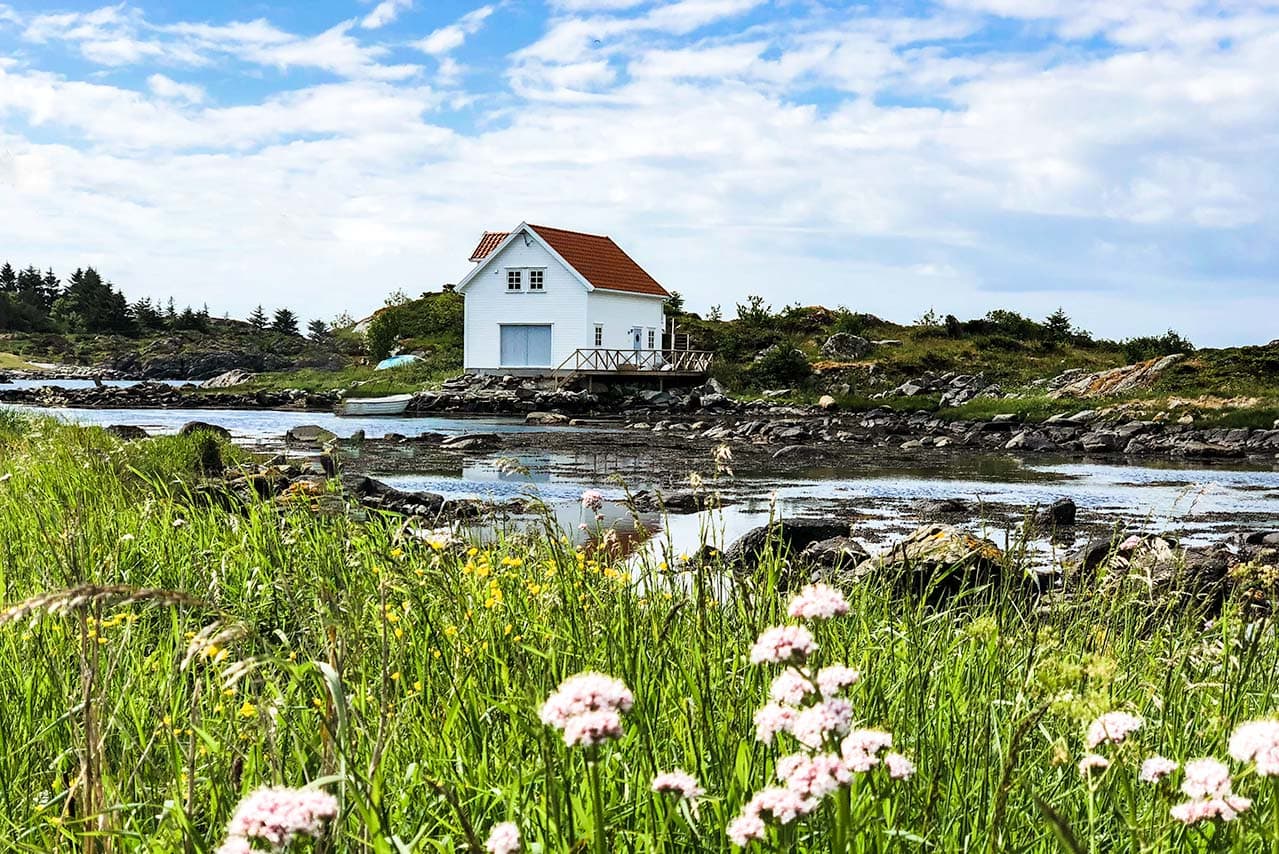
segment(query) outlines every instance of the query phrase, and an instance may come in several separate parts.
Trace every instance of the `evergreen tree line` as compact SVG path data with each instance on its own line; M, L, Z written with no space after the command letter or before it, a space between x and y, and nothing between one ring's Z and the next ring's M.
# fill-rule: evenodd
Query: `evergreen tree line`
M7 260L0 267L0 332L100 333L134 335L165 331L209 331L210 319L207 305L197 309L187 306L179 310L172 297L165 302L145 297L130 303L123 293L91 267L78 268L64 283L50 268L43 273L33 265L17 271ZM260 305L248 320L256 329L290 335L299 335L298 317L287 308L279 308L269 321ZM307 327L313 338L319 338L328 332L322 321L314 321Z

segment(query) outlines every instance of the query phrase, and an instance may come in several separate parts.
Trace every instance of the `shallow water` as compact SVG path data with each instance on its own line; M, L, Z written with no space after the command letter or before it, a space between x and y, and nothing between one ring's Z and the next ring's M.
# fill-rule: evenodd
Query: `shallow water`
M235 439L250 443L279 441L290 428L306 425L317 425L331 431L340 437L348 437L358 430L364 430L367 437L378 438L392 432L414 437L424 432L451 434L486 432L515 432L538 429L573 429L530 427L517 418L483 417L450 418L387 416L341 417L329 412L261 410L206 409L87 409L14 406L22 411L51 416L73 423L102 426L124 424L142 427L152 434L174 434L187 422L197 420L213 423L227 428Z
M93 379L17 379L6 383L0 382L0 390L25 389L48 387L57 387L70 390L96 387ZM122 388L134 386L143 381L137 380L102 380L101 385L114 388ZM157 382L165 385L180 386L195 382L190 380L171 379L167 380L149 380L145 382Z

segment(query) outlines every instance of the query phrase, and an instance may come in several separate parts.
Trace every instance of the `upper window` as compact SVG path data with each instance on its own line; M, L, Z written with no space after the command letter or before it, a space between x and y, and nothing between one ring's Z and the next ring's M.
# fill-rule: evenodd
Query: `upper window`
M603 346L603 335L604 327L600 323L594 326L594 346L598 348Z
M520 291L522 286L522 271L518 270L507 270L507 285L508 291Z
M544 271L539 269L529 270L529 291L543 291Z

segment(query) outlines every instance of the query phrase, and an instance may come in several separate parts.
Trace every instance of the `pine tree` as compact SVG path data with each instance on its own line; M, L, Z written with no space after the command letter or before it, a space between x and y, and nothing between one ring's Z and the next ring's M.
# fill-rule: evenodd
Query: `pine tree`
M170 297L167 302L164 314L165 324L171 329L176 328L176 324L178 319L174 298Z
M0 268L0 292L5 293L16 293L17 287L17 277L15 271L7 260Z
M1060 342L1068 340L1072 333L1072 323L1068 315L1060 307L1046 319L1044 325L1047 336L1050 340Z
M50 267L45 273L42 281L41 294L42 305L45 312L51 311L53 305L61 294L61 282Z
M264 311L263 306L259 304L248 317L248 322L257 330L261 331L266 329L267 325L267 318Z
M320 341L327 337L328 333L328 328L324 321L319 319L315 319L310 322L307 327L310 338L314 341Z
M280 308L274 313L271 326L272 331L287 335L299 335L298 323L296 315L287 308Z
M17 273L16 288L18 297L28 305L43 312L42 292L43 288L43 276L35 266L29 266Z

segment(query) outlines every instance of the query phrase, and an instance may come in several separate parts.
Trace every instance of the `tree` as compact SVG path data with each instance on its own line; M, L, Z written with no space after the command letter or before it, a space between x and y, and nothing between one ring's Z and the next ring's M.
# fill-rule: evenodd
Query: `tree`
M131 310L134 318L139 327L144 330L154 330L162 328L164 323L162 316L150 299L145 297L134 303Z
M263 307L260 303L248 317L248 322L257 330L261 331L266 329L267 325L267 318Z
M398 314L390 310L383 310L374 317L369 326L366 336L366 340L370 355L375 360L380 361L388 357L398 342L400 335L400 326Z
M764 298L759 295L748 295L746 304L737 304L736 308L737 318L744 323L751 325L764 325L772 318L771 306L764 304Z
M714 322L718 322L722 320L722 310L719 304L711 306L708 315L708 320Z
M329 331L327 326L323 320L315 319L310 322L307 327L309 336L313 341L321 341L327 337Z
M17 277L15 271L7 260L0 268L0 293L16 293L17 287Z
M677 291L672 291L665 304L668 314L677 315L684 313L685 309L685 301L681 293Z
M354 326L356 322L349 312L343 311L333 318L329 325L331 330L343 330Z
M174 297L170 297L167 302L164 314L165 323L170 329L175 328L178 316L176 310Z
M402 306L411 300L402 289L397 289L387 296L384 301L384 306L389 307Z
M1050 340L1056 342L1065 342L1072 336L1073 326L1069 316L1065 313L1063 308L1059 308L1047 317L1044 323L1046 337Z
M297 316L287 308L280 308L274 313L271 326L272 331L287 335L299 335Z
M49 311L61 293L61 281L54 273L52 269L48 269L44 275L42 283L42 302L45 312Z

